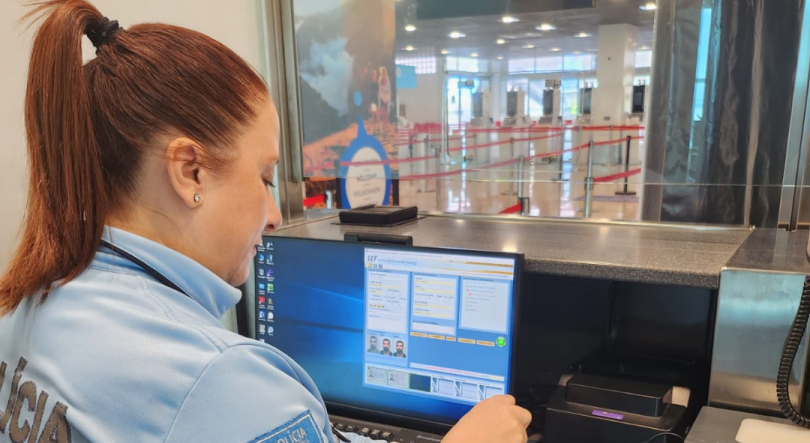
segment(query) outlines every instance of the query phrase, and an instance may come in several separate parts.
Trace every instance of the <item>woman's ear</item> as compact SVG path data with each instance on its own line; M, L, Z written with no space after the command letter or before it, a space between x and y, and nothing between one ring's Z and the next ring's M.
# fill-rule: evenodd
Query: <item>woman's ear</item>
M200 162L204 153L198 143L186 138L173 139L168 145L165 152L167 161L166 165L169 180L174 191L185 203L190 208L195 208L200 206L203 200L205 184L208 175Z

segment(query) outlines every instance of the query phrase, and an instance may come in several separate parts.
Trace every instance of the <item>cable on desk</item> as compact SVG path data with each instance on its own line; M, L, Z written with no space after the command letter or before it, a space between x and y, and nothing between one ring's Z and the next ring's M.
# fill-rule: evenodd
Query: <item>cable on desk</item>
M654 443L654 441L660 437L667 436L672 436L676 437L682 441L680 442L685 442L685 438L682 436L678 434L671 432L663 432L653 436L644 442L642 443Z

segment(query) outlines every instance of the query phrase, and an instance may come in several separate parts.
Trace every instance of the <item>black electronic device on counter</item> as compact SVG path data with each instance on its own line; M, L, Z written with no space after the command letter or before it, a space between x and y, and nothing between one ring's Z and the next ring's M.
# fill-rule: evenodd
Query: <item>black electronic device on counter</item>
M339 219L342 224L362 225L371 226L390 226L416 220L418 213L418 208L415 206L408 207L382 206L371 205L339 212Z
M681 442L682 422L686 408L672 403L672 386L628 380L585 375L577 375L557 391L547 408L545 442L550 443L640 443L650 441L657 443Z

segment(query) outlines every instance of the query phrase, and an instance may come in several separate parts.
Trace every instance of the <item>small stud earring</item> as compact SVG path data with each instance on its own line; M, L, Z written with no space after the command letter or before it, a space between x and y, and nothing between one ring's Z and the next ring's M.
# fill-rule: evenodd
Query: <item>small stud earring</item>
M201 195L199 194L195 194L194 196L194 200L197 204L198 203L201 201Z

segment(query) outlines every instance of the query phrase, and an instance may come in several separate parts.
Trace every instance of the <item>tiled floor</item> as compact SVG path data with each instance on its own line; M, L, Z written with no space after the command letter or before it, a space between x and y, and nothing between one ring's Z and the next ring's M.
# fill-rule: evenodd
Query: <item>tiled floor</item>
M404 178L400 183L400 205L417 205L422 210L486 214L497 214L517 204L517 192L522 178L522 193L530 199L530 215L548 217L584 217L585 180L587 176L587 149L559 157L550 163L544 158L524 162L522 177L519 173L519 163L489 168L485 167L519 157L569 150L580 144L576 134L567 133L563 146L559 137L540 141L515 143L514 152L511 143L467 151L453 150L462 147L459 141L451 142L449 155L418 162L400 164L399 174ZM591 217L620 220L639 220L638 196L616 196L614 192L623 190L623 180L616 182L595 184ZM595 148L593 177L603 177L624 171L626 167L620 163L619 150L625 150L618 145ZM467 147L510 139L512 134L479 134L478 139L469 140ZM421 143L413 147L413 155L407 147L400 150L400 158L431 156L435 151ZM633 142L630 168L637 168L638 151L643 150L643 143ZM453 174L439 178L411 179L407 177L438 173ZM637 187L632 184L641 181L641 174L629 178L631 192ZM462 161L464 153L468 161ZM525 134L517 137L528 138Z

